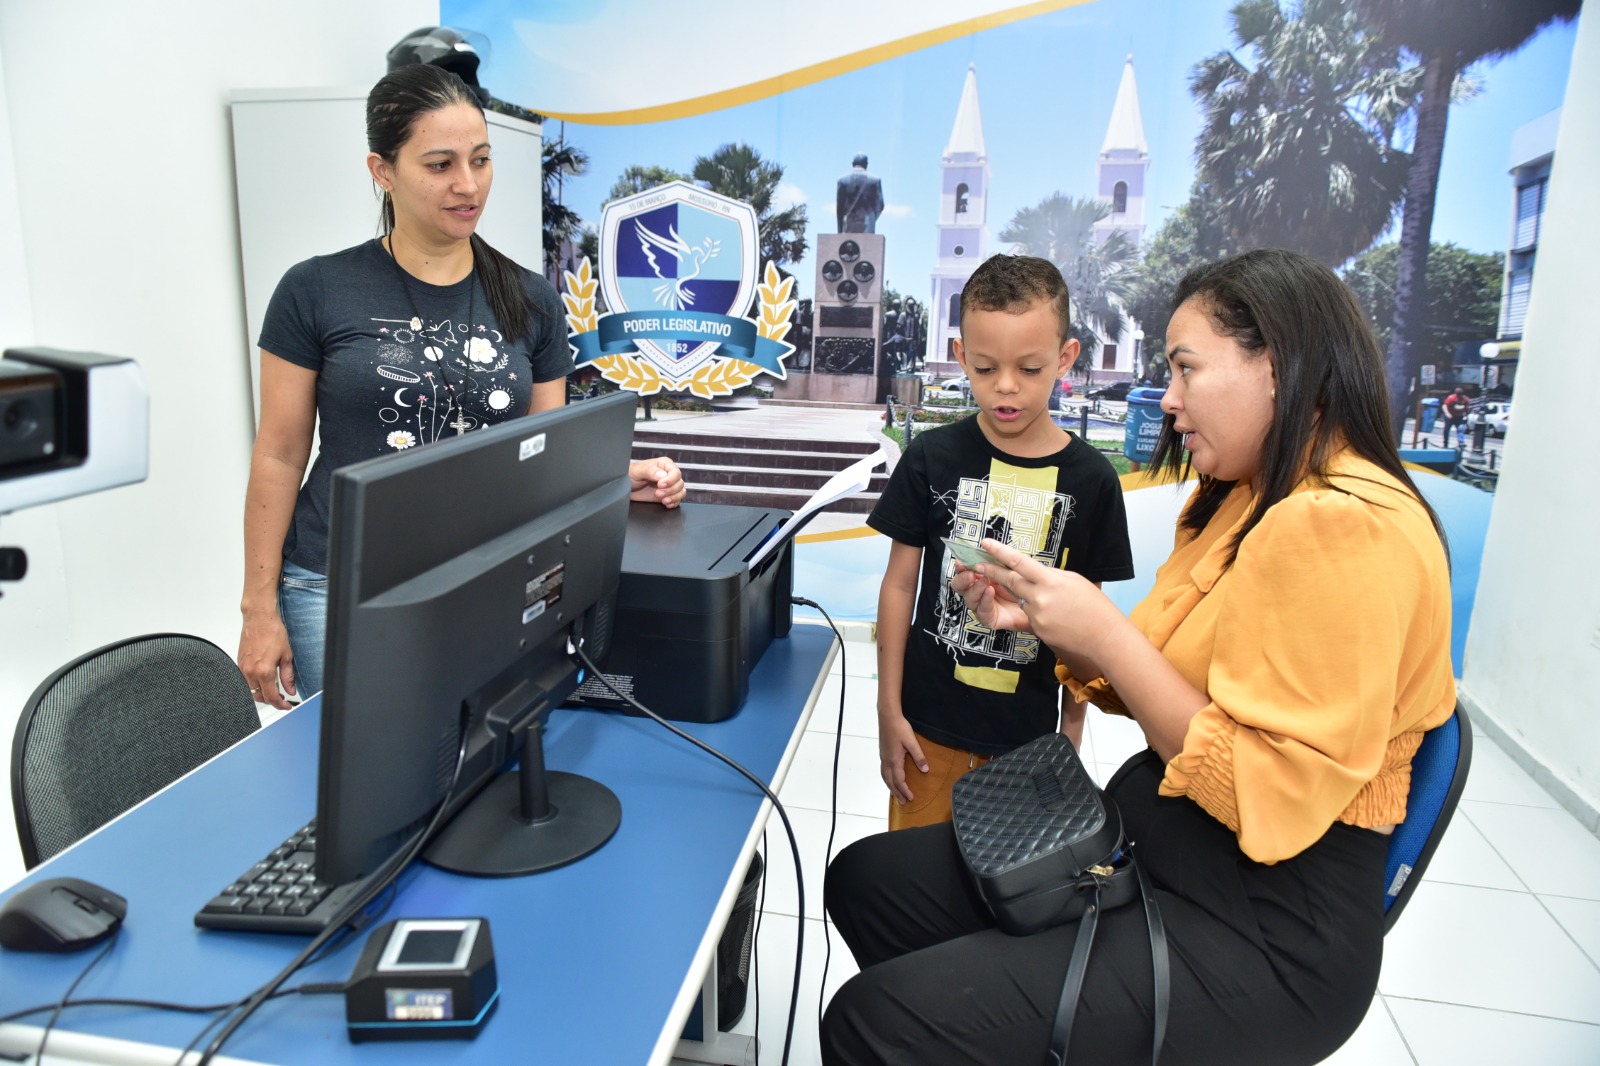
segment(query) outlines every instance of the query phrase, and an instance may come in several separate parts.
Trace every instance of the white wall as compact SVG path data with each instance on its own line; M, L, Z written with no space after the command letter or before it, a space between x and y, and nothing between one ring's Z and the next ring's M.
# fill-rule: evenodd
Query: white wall
M8 738L26 694L54 668L92 647L136 633L175 629L205 636L231 652L237 645L242 551L242 505L253 425L227 102L232 88L370 84L383 74L386 49L410 30L439 21L437 0L278 0L270 5L173 0L131 6L117 0L0 3L0 331L0 346L22 341L129 356L140 362L151 396L150 479L145 483L0 518L0 539L28 550L32 571L0 599L0 738ZM17 873L13 834L0 831L0 885ZM0 813L10 823L8 788Z
M1595 342L1592 303L1600 274L1593 265L1593 235L1600 231L1600 204L1593 194L1595 173L1600 173L1600 19L1588 12L1580 21L1559 135L1516 388L1516 425L1508 435L1467 645L1462 690L1464 700L1528 768L1595 831L1600 832L1600 530L1600 459L1594 443Z
M32 333L32 312L22 228L22 221L17 194L10 119L6 105L4 56L0 52L0 350L30 342Z

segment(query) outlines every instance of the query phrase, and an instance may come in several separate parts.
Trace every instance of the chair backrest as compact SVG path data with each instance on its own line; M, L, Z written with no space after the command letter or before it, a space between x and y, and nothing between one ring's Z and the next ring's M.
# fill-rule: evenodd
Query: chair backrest
M12 798L24 862L29 869L62 850L257 729L261 724L245 679L226 652L204 639L180 634L158 634L122 640L79 657L50 676L32 693L19 720L12 747Z
M1458 704L1452 716L1437 728L1427 731L1411 763L1411 779L1405 818L1390 837L1385 876L1385 933L1393 927L1426 868L1454 813L1465 785L1471 759L1472 732L1464 711Z

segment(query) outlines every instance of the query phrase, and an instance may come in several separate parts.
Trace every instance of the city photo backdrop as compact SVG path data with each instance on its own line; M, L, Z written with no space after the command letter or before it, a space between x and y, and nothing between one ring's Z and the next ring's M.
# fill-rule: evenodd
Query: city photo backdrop
M1056 261L1074 292L1080 380L1163 380L1163 337L1174 282L1190 265L1258 245L1301 249L1341 271L1368 308L1388 355L1397 416L1420 398L1465 381L1479 391L1510 393L1520 352L1521 319L1536 271L1538 224L1572 48L1577 1L1500 3L1492 0L1098 0L1012 4L949 0L912 5L821 3L787 10L716 0L689 6L639 0L443 0L442 21L487 36L492 46L479 78L493 95L545 115L545 270L558 284L586 258L598 268L603 205L678 180L751 204L757 216L760 272L774 266L795 302L786 366L792 377L952 373L953 303L962 279L989 253L1026 252ZM869 246L856 249L873 276L847 315L836 283L856 269L841 260L837 186L861 154L883 191ZM874 336L866 363L834 335Z

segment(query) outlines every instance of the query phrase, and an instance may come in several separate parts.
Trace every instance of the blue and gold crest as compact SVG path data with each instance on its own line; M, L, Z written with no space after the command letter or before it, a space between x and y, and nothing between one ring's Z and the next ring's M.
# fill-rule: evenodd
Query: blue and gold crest
M792 278L783 279L769 263L764 279L760 273L757 218L752 206L679 180L606 204L600 217L600 277L590 278L587 261L567 276L565 299L577 365L595 364L607 378L641 394L685 390L704 396L724 395L761 373L785 378L783 361L794 349L783 341L794 309ZM603 291L609 313L594 315L595 284ZM760 298L757 316L745 318L756 296Z

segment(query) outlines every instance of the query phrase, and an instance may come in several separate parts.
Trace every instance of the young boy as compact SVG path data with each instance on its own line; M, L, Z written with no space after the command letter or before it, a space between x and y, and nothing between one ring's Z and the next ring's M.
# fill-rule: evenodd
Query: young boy
M1076 361L1080 344L1068 336L1071 305L1060 270L1042 258L996 255L979 266L961 293L961 337L954 350L969 379L976 416L923 433L911 442L867 523L894 541L878 599L878 644L880 772L891 793L890 829L949 821L951 786L957 777L991 758L1058 728L1080 743L1085 709L1064 696L1054 675L1054 656L1031 632L991 632L980 624L949 586L955 562L942 537L975 546L985 537L1000 539L1046 563L1078 572L1097 582L1132 578L1133 570L1120 483L1108 460L1090 445L1056 426L1047 408L1053 385Z

